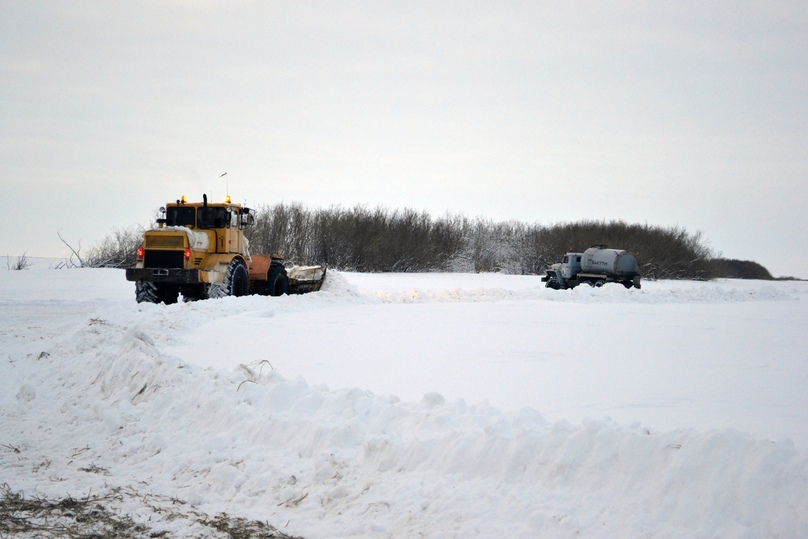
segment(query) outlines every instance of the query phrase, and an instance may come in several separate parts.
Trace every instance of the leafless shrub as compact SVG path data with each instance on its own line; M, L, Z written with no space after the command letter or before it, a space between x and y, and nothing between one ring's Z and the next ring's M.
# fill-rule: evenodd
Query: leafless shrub
M143 241L144 226L135 226L124 229L117 229L99 244L91 248L86 256L85 263L88 267L125 268L134 266L137 260L137 250Z
M7 269L17 271L26 269L31 266L31 262L28 258L25 253L21 256L17 257L17 261L12 263L10 258L11 257L7 256Z
M84 267L84 262L80 255L81 247L81 242L78 243L78 248L75 248L72 246L62 237L61 232L57 232L59 239L67 246L71 253L71 254L65 266L68 267Z
M700 232L692 233L681 227L663 227L627 223L623 221L584 221L551 225L527 225L518 221L499 222L448 215L440 219L409 209L401 211L359 206L349 209L338 207L311 211L298 204L279 204L257 210L256 225L249 233L254 252L280 253L296 263L323 264L340 269L369 272L414 272L437 271L492 272L539 274L569 250L582 251L595 244L604 244L636 253L647 279L696 279L713 278L718 267L707 262L715 258Z
M752 279L767 280L771 280L774 278L767 269L758 263L751 261L746 261L733 259L717 258L704 261L705 270L710 275L717 278Z
M252 252L283 254L289 261L301 264L323 264L341 269L371 272L394 271L401 272L445 270L452 255L461 245L461 229L452 224L455 218L434 219L426 213L408 209L391 211L381 207L371 209L360 205L349 210L338 206L311 212L299 204L279 204L258 209L254 225L248 233Z

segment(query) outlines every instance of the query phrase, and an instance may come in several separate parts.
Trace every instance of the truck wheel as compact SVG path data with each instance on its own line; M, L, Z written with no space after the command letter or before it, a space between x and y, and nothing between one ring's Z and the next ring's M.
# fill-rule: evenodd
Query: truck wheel
M211 284L208 288L208 297L213 299L229 296L243 296L247 294L249 285L249 278L246 268L239 260L234 259L229 266L223 284Z
M288 279L285 268L280 264L272 264L269 271L267 281L267 289L270 296L280 296L288 293Z
M156 304L160 302L157 286L154 283L146 281L136 281L135 290L137 303L152 303Z
M546 286L548 288L550 288L554 290L559 290L561 287L559 283L556 279L551 279L547 281Z

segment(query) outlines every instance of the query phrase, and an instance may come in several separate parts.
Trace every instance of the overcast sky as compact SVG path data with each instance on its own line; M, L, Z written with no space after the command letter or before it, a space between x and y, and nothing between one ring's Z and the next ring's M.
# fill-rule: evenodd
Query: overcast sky
M311 207L368 205L421 210L545 224L591 219L615 219L702 231L711 247L725 257L759 261L776 275L808 276L808 2L438 2L51 1L0 1L0 184L4 198L0 255L65 256L69 253L56 234L86 250L116 229L149 222L158 206L181 197L223 199L227 187L235 200L255 205L297 201Z

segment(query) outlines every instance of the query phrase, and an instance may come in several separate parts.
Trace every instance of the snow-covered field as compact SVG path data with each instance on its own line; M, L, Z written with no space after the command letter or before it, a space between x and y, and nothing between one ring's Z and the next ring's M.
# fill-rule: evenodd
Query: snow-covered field
M169 306L135 304L133 286L118 270L50 269L43 262L25 271L0 271L0 483L27 496L79 497L121 489L138 494L118 501L118 510L178 537L199 537L201 530L168 516L167 506L179 503L210 515L221 513L269 522L287 534L305 537L808 537L808 282L645 282L641 291L616 286L547 291L536 276L330 273L323 291L305 296L232 298Z

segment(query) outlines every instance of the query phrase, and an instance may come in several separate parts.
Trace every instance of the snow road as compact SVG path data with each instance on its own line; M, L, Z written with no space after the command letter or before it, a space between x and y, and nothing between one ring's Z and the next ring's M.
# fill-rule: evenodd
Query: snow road
M626 290L620 286L559 291L546 290L535 276L425 274L412 276L381 274L336 274L328 289L348 300L335 303L289 297L287 302L214 319L191 330L180 343L166 350L203 366L231 370L245 359L238 354L221 354L231 335L238 335L244 350L258 351L281 373L335 389L358 387L417 401L427 392L438 392L446 398L488 403L505 411L531 407L552 419L611 418L627 425L638 421L656 430L694 427L701 430L733 428L776 440L788 436L808 448L808 423L804 411L808 409L808 316L803 290L758 282L680 283L646 283L644 291Z

